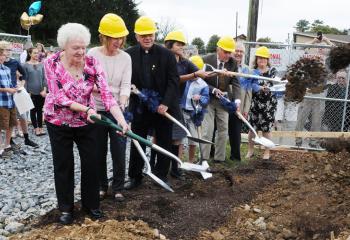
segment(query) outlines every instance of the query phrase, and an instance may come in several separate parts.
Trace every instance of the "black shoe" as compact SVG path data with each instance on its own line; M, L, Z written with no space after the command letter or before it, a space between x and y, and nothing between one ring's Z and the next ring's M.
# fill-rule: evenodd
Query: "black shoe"
M222 160L214 159L213 162L216 163L224 163L225 161L226 160Z
M128 180L130 181L126 183L124 187L125 189L130 190L136 188L141 185L142 181L141 179L130 178L132 179Z
M64 225L68 225L73 223L73 213L71 212L62 212L60 217L59 218L59 222Z
M26 143L24 144L30 146L34 148L38 148L39 146L39 145L29 139L25 139L24 143Z
M184 176L183 172L179 169L173 169L170 171L170 175L175 178L180 180L184 180Z
M82 209L85 213L89 215L91 219L96 220L101 218L105 216L104 215L103 212L99 209L91 209L84 207Z

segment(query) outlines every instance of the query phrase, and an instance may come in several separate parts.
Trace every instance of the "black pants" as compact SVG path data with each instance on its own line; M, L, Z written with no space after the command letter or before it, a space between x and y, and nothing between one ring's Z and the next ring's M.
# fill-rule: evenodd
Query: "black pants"
M45 99L40 95L35 95L31 94L31 98L33 102L34 106L34 108L30 110L30 116L32 124L34 128L42 128L43 124L42 125L43 114L42 116L43 111L42 111Z
M233 160L241 160L240 148L241 142L241 132L242 124L240 119L234 114L230 114L229 117L229 129L228 127L229 138L231 150L230 155L230 159Z
M90 124L86 126L73 128L65 126L57 126L50 123L46 122L51 144L53 159L55 184L59 210L63 212L72 211L74 207L74 166L73 143L74 141L78 147L81 164L81 198L82 206L91 209L99 208L99 204L98 161L95 150L97 141L96 136L96 129L95 125Z
M109 127L100 125L96 125L97 131L96 137L98 141L96 146L97 150L97 156L99 160L100 170L99 176L100 190L104 191L108 191L108 183L106 158L107 154L108 146L108 136L110 140L110 149L112 158L113 166L113 177L112 188L114 193L123 189L124 188L125 174L125 160L126 142L126 138L121 136L117 134L115 130ZM111 114L103 111L97 112L107 117L116 122Z
M172 124L169 120L157 113L151 113L146 110L141 114L134 114L134 120L132 123L132 130L134 133L146 138L148 133L150 129L154 129L157 141L157 145L167 150L167 151L171 151L172 137ZM129 168L129 177L138 180L142 180L142 170L144 166L144 162L142 158L135 147L132 143L131 148ZM170 165L170 159L166 156L162 154L157 154L157 161L154 168L154 171L157 176L161 178L166 178ZM144 150L145 146L141 144Z

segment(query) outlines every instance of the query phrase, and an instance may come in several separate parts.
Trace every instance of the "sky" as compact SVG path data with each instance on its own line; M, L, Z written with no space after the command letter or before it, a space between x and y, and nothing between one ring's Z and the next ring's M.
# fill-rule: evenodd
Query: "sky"
M235 36L236 16L236 12L238 12L238 35L247 33L249 0L146 0L136 0L141 15L146 15L158 22L168 21L174 23L178 30L182 30L190 43L194 37L201 37L206 44L211 35L216 34L220 36L227 35ZM311 23L318 18L328 25L342 30L350 28L350 0L334 0L330 1L320 0L260 0L259 8L258 27L257 38L264 37L269 37L276 42L286 42L290 33L290 39L295 29L293 28L298 20L305 19Z

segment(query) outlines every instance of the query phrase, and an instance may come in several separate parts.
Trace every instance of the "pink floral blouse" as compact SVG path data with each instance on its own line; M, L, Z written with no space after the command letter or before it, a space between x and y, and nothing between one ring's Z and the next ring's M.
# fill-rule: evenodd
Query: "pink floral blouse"
M87 114L82 112L76 112L69 109L70 105L74 102L95 108L92 93L95 83L100 92L101 98L106 111L109 111L111 107L117 104L109 90L105 78L105 74L97 60L93 57L89 56L85 56L85 64L82 77L78 80L74 79L68 71L66 71L60 59L60 51L46 60L44 64L45 73L49 92L47 95L45 100L44 111L45 120L55 125L74 127L81 127L88 124L87 118Z

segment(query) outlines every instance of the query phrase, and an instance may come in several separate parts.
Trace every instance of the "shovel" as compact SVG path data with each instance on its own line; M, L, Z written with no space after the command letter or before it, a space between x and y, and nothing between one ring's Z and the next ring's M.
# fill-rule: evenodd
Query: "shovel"
M207 161L203 161L202 147L200 142L199 144L199 163L200 165L207 166L209 169L209 165ZM207 179L212 177L213 176L212 173L201 172L203 179ZM196 101L192 100L192 104L194 105L196 113L198 111L199 106L198 101ZM196 126L196 130L199 138L201 138L201 133L200 126ZM194 103L195 101L195 105Z
M285 80L281 80L281 78L277 77L273 78L265 77L257 75L241 73L231 71L227 71L221 70L215 68L211 65L209 64L205 64L208 66L213 69L213 73L222 73L229 74L229 75L242 77L249 78L253 78L268 81L276 83L286 83L289 81Z
M146 165L146 170L145 174L146 174L150 177L156 182L160 185L167 190L171 192L174 192L172 188L159 178L151 172L151 167L149 161L140 144L137 140L133 139L132 140L133 143L137 149L139 153L143 159Z
M264 146L268 148L274 148L276 146L271 140L264 137L259 137L257 133L253 127L250 124L243 116L240 112L236 112L237 116L248 126L250 130L254 133L255 137L253 140L256 143Z
M181 161L178 157L162 148L161 147L142 137L129 131L128 130L125 134L125 135L142 143L149 147L175 160L180 164L180 168L184 169L185 170L199 172L207 172L208 169L209 168L203 165L194 164L186 162L185 163ZM97 116L91 116L91 119L97 123L103 125L111 127L118 131L122 132L122 128L118 125L116 124L108 118L102 115L100 120Z
M209 144L215 144L212 142L204 139L198 138L193 137L187 128L176 119L168 113L166 112L165 111L164 116L174 123L180 127L185 131L187 136L186 137L191 140L195 142ZM136 87L137 86L133 85L131 87L131 92L137 95L141 93L140 92Z

